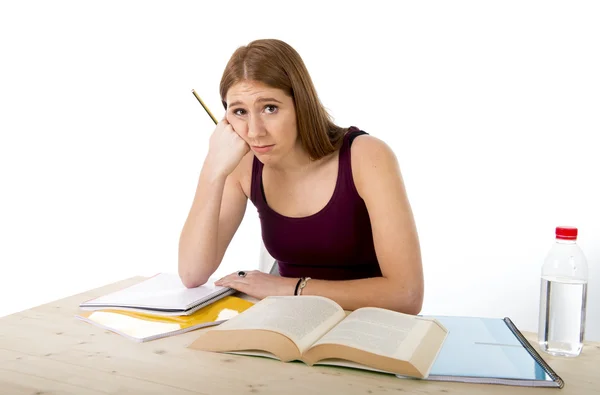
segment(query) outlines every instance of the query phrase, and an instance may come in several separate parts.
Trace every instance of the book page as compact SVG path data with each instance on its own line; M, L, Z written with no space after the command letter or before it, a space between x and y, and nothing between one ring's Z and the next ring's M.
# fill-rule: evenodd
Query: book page
M414 316L377 308L361 308L351 313L332 330L315 343L315 346L321 344L338 344L352 347L376 354L403 360L408 360L418 345L420 340L430 326L430 321Z
M269 330L283 334L292 340L298 347L301 353L344 318L345 314L343 309L333 301L323 297L305 295L307 296L274 296L263 299L245 312L219 326L214 330L258 329Z

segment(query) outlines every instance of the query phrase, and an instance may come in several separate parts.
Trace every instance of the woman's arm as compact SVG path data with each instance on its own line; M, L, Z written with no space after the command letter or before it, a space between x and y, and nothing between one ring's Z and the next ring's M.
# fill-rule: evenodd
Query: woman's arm
M247 203L247 199L238 180L236 170L228 176L219 175L212 172L209 166L204 166L201 171L193 203L181 233L179 243L178 271L183 284L187 287L194 287L204 284L220 265L226 250L243 218Z
M424 283L420 247L415 223L397 160L392 150L383 142L371 136L363 135L356 138L351 146L353 176L357 190L365 202L368 210L372 227L375 249L383 277L356 280L336 281L310 280L304 289L302 294L312 294L325 296L336 301L345 309L352 310L366 306L376 306L411 314L418 314L422 307L424 292Z
M202 167L193 203L180 235L178 257L178 269L180 278L186 287L194 287L205 284L218 267L228 246L243 218L247 203L247 198L240 183L241 177L251 165L253 156L247 144L233 129L225 117L217 125L210 138L209 150Z

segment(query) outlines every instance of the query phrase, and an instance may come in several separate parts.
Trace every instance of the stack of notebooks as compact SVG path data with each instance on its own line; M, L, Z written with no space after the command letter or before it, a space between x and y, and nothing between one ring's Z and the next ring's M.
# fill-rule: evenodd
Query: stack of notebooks
M137 284L100 297L83 302L79 306L81 310L76 318L123 336L137 342L144 342L191 331L200 328L218 325L248 309L253 303L233 295L235 290L214 285L212 281L195 288L186 288L176 274L168 273L160 273Z

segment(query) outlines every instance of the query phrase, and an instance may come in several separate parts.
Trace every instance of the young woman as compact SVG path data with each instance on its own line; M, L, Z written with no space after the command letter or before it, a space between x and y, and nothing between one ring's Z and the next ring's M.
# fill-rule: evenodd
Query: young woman
M308 72L301 58L294 49L281 40L258 40L236 50L226 66L220 85L220 94L227 114L217 125L210 139L209 150L203 165L193 203L180 237L179 252L179 274L187 288L204 284L218 267L230 242L243 219L248 199L254 204L260 217L264 246L277 261L279 276L256 271L233 273L219 280L216 284L229 287L260 299L272 295L322 295L339 303L344 309L351 310L366 306L380 307L417 315L422 307L424 284L418 235L396 157L385 143L355 127L343 128L334 124L320 102Z

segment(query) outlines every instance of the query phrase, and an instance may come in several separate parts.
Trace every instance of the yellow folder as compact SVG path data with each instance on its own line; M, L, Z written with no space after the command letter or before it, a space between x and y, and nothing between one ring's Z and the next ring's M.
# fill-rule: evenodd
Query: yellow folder
M82 311L74 317L107 330L111 331L138 342L143 342L174 335L205 327L217 325L237 315L252 306L253 302L234 296L227 296L189 315L171 316L156 315L125 310L107 309L91 311Z

